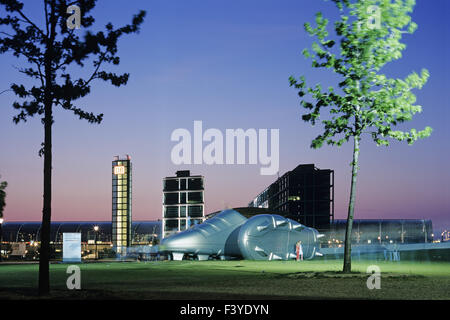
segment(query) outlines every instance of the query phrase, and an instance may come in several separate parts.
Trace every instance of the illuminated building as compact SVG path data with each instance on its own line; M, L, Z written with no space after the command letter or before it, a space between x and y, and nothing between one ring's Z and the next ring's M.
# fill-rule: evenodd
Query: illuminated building
M112 162L112 240L113 246L118 254L123 253L127 246L128 248L131 244L132 202L132 168L131 159L128 155L122 159L116 156Z
M330 224L334 219L334 171L329 169L318 169L312 164L299 165L299 166L280 177L256 197L253 201L248 204L249 207L264 208L285 213L281 215L296 221L302 224L320 230L329 230Z
M163 179L163 189L162 236L163 238L187 229L193 225L201 223L205 220L204 209L204 177L199 175L191 176L189 170L177 171L175 177L167 177Z
M96 255L100 259L117 257L116 251L112 243L112 225L111 221L78 221L64 222L52 221L50 228L50 252L51 259L62 259L63 239L63 233L81 233L82 259L93 259ZM35 260L39 258L40 234L41 226L41 222L13 222L4 223L4 234L3 258L11 257L12 244L22 243L26 244L26 253L25 260ZM158 243L161 235L161 221L133 221L131 226L132 232L132 245L135 248L146 247L151 249L154 244ZM129 250L133 248L131 246L128 251L128 256L130 256ZM94 229L98 227L97 231Z
M433 228L431 220L423 219L354 219L353 223L351 240L353 244L375 245L394 244L429 243L433 243ZM347 219L336 219L331 225L329 230L324 232L326 240L330 241L329 244L344 244Z

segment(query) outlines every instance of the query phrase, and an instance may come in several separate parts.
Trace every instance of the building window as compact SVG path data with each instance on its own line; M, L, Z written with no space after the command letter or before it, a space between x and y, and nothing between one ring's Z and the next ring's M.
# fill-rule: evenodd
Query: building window
M174 219L168 219L166 220L165 221L165 230L168 231L178 231L178 220Z
M170 205L177 204L178 204L178 193L164 193L164 204Z
M189 192L188 199L188 203L192 204L203 203L203 192Z
M203 206L189 206L188 209L188 213L189 217L202 217L203 215Z
M187 212L186 207L187 206L181 206L180 209L180 217L186 217Z
M164 217L167 218L177 218L178 216L178 207L176 206L166 206L164 212Z
M203 180L200 178L190 178L188 182L188 189L191 190L202 190L203 188Z
M184 204L188 202L187 201L186 192L181 192L180 195L180 204Z

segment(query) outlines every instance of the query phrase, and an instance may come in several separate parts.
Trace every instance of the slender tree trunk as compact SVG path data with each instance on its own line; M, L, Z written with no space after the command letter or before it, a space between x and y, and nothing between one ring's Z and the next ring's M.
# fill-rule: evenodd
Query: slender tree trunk
M44 111L44 179L43 202L43 209L41 231L41 242L39 266L39 283L38 287L39 295L47 295L50 291L49 263L50 257L50 238L51 216L52 184L52 127L53 123L52 108L53 100L52 96L53 84L53 71L52 67L53 51L53 43L55 35L55 26L54 13L52 8L52 15L49 20L51 24L51 33L50 37L47 41L46 50L44 59L45 75Z
M358 168L359 147L360 143L360 136L354 136L354 143L353 156L352 169L351 186L347 220L345 238L344 257L343 272L347 273L351 272L351 240L354 211L355 200L356 192L356 184Z
M44 156L44 181L43 210L41 232L41 242L39 268L39 295L44 295L49 293L50 289L49 269L50 249L50 232L51 220L52 176L52 118L52 106L50 102L50 105L45 107L45 121Z

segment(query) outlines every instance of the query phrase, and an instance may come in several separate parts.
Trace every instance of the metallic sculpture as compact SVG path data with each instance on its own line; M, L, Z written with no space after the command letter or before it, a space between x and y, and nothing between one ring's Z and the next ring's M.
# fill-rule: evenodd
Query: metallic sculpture
M297 222L278 215L262 214L250 218L240 229L238 240L238 244L241 252L244 259L253 260L287 260L296 258L296 244L300 243L302 250L304 259L312 259L318 252L319 246L318 239L320 236L316 229L306 227Z
M199 260L206 260L211 256L216 256L225 259L229 257L238 257L240 254L237 239L239 232L239 227L248 220L238 212L231 209L223 211L214 217L194 226L187 230L163 239L160 247L160 251L165 252L170 252L175 260L181 260L185 254L196 255Z
M301 243L304 259L312 259L315 255L320 255L318 239L322 236L315 229L304 226L294 221L278 215L268 214L256 215L248 219L235 210L229 209L223 211L212 218L187 230L163 239L160 248L160 252L171 253L174 260L182 260L184 255L190 255L197 256L199 260L206 260L210 257L217 257L222 259L239 258L254 260L287 260L296 258L296 244Z

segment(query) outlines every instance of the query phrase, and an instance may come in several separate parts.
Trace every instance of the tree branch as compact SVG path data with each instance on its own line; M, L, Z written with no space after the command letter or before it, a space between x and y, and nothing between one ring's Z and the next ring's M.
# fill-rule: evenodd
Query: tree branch
M23 22L26 22L30 24L32 26L46 39L47 37L40 28L35 25L30 19L23 14L21 10L17 10L17 12L25 21Z

